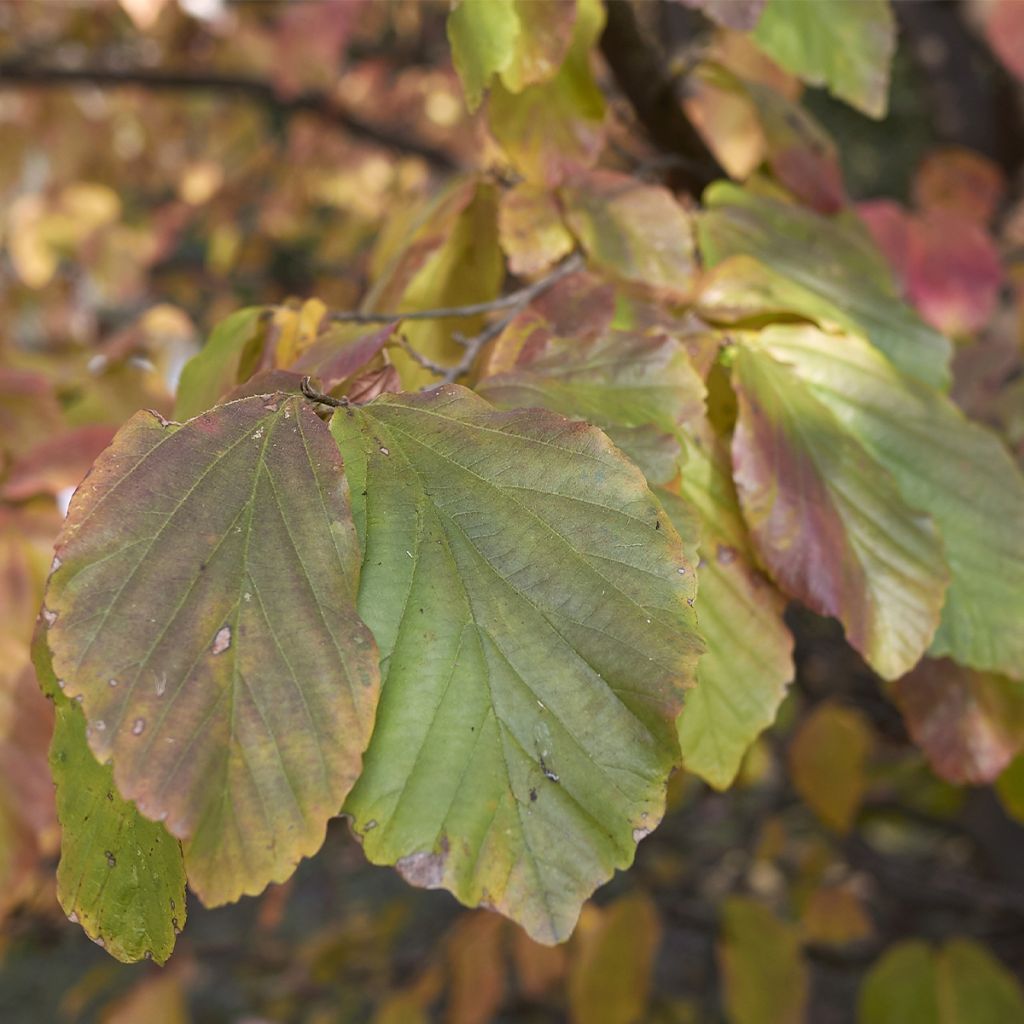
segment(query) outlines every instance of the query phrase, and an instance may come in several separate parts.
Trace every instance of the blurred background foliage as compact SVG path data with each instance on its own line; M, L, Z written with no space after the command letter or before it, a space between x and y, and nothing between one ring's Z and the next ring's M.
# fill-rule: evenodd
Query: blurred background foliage
M312 295L333 309L356 308L384 259L446 179L461 169L483 167L502 184L502 151L481 117L468 114L450 58L443 2L226 3L221 0L123 0L119 3L0 3L0 767L0 1019L5 1021L216 1022L579 1021L763 1024L910 1021L979 1024L1024 1020L1024 758L1024 712L982 681L957 686L956 734L909 742L920 719L849 650L835 624L793 611L798 676L774 728L751 748L734 788L719 794L688 775L674 777L666 822L640 845L636 867L600 891L566 947L542 948L497 915L461 910L447 894L410 889L393 871L368 866L343 822L333 823L325 851L286 884L235 906L207 912L197 905L169 967L116 965L62 917L53 893L57 835L46 756L51 710L37 690L27 651L53 542L70 491L121 423L139 407L171 414L179 372L220 318L248 303L298 305ZM1024 457L1024 376L1021 371L1024 266L1022 25L1005 2L935 3L896 3L900 32L887 117L876 121L789 76L734 32L678 3L642 4L641 21L661 42L667 67L689 77L681 103L726 171L741 180L766 164L810 205L826 211L851 197L922 317L957 338L955 396ZM596 46L591 58L610 107L604 123L606 163L671 184L675 165L640 137L634 115ZM721 69L764 91L739 89Z

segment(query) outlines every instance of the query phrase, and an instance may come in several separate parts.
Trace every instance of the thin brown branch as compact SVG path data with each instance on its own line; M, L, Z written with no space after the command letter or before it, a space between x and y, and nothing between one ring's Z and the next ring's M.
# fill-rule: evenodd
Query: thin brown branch
M163 92L201 92L232 94L257 103L276 114L287 116L299 113L308 113L321 118L357 138L395 152L420 156L438 170L448 172L459 170L459 164L450 154L403 129L369 122L343 107L326 92L312 90L293 96L280 96L271 82L248 76L211 73L202 74L140 68L122 70L100 67L82 67L74 68L38 66L19 61L0 62L0 88L52 89L87 85L107 89L135 88Z
M499 335L515 316L533 300L546 292L560 280L583 267L583 257L578 253L574 253L543 278L512 293L484 303L424 311L417 314L397 314L397 318L438 319L476 315L492 311L505 311L504 315L490 323L474 336L455 335L456 339L463 347L463 354L455 364L445 367L413 351L403 339L405 348L419 364L439 377L439 384L453 383L461 376L469 372L484 346Z

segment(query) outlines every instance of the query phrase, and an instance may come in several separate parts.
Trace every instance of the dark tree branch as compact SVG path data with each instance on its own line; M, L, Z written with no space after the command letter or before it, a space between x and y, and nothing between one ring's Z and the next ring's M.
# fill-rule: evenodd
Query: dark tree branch
M257 103L277 114L287 116L299 113L308 113L321 118L359 139L396 152L420 156L439 171L450 172L460 169L458 163L450 154L404 130L372 123L343 108L329 94L318 91L307 91L294 96L280 96L271 83L257 78L213 73L201 74L139 68L124 70L96 67L69 68L36 66L19 61L0 62L0 88L52 89L86 85L107 89L132 88L166 92L201 92L232 94Z
M639 25L631 0L608 0L606 25L600 41L601 49L618 85L630 103L639 121L659 149L678 158L680 162L672 174L674 184L698 193L712 181L727 176L684 112L678 94L678 82L668 69L668 63L654 41L648 38Z

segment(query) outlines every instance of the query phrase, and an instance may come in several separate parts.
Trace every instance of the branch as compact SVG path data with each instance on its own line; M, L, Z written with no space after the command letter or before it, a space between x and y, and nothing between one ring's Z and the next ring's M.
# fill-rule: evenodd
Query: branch
M439 171L450 172L460 169L457 161L447 152L411 135L408 131L370 123L342 107L328 93L312 90L288 97L279 95L271 82L243 75L201 74L139 68L124 70L96 67L71 68L32 66L19 61L0 62L0 88L58 88L86 85L102 88L140 88L152 91L232 93L257 103L277 114L310 113L347 131L350 135L393 151L420 156Z
M618 84L650 138L661 150L681 159L674 176L680 186L698 193L714 180L727 176L683 111L677 92L677 81L667 70L668 63L656 44L641 31L631 0L607 0L607 22L599 44Z
M388 322L399 320L432 320L468 317L504 310L504 315L488 324L478 334L468 337L457 333L452 336L463 348L463 354L455 364L447 367L437 363L413 349L406 340L402 339L403 348L418 364L440 378L439 384L452 383L470 370L483 347L500 334L509 323L533 300L546 292L563 278L581 269L585 263L580 253L574 253L543 278L518 290L490 301L454 307L440 308L407 313L357 313L341 312L327 314L330 319L341 322L367 323Z

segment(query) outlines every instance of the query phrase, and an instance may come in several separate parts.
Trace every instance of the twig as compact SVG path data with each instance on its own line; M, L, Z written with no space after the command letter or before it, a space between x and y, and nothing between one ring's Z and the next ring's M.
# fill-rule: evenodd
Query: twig
M33 66L21 60L0 61L0 88L56 88L88 84L100 88L141 88L153 91L180 91L233 93L256 102L278 114L310 113L334 124L352 135L390 150L420 156L437 169L448 172L460 169L458 163L450 154L413 135L405 128L391 128L368 122L340 106L328 93L312 90L289 97L279 95L271 82L244 75L201 74L140 68L122 70L100 67L84 67L76 68Z
M300 383L300 389L303 395L311 401L334 408L345 408L349 406L351 401L346 397L338 398L324 393L312 388L310 376L304 376Z
M578 253L574 253L546 276L527 286L491 302L439 310L422 311L418 314L395 314L400 319L440 319L453 316L459 317L470 316L489 311L505 310L504 315L484 327L477 335L467 337L457 333L454 337L463 347L463 354L455 364L445 367L416 352L403 340L403 347L423 367L440 378L438 384L450 384L469 371L483 347L500 334L511 321L533 300L546 292L560 280L582 268L584 258Z
M385 323L403 320L433 320L453 318L467 318L492 312L510 309L519 310L563 277L582 268L583 260L579 253L572 255L547 276L532 284L492 300L452 307L442 307L418 311L377 313L373 312L340 311L328 312L326 319L337 322L363 324ZM462 338L462 342L468 344L471 339Z

